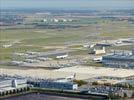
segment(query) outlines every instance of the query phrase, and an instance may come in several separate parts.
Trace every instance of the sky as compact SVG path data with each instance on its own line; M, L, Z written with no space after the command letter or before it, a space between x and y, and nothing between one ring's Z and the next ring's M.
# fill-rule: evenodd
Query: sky
M52 8L61 9L134 9L134 0L0 0L0 7L4 9L11 9L18 8L16 9L25 8L38 8L36 9L45 8L50 8L54 9Z

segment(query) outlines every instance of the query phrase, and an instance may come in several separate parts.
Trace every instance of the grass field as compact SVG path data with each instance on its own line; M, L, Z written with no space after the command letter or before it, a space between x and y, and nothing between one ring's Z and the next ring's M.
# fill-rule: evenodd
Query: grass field
M13 46L9 48L0 48L0 60L8 60L12 58L11 54L14 52L36 51L45 51L48 50L43 48L43 47L48 46L65 46L66 43L69 43L81 41L98 41L97 39L101 38L100 41L102 38L109 39L114 39L123 38L134 37L134 24L124 21L110 21L102 19L103 20L97 19L92 20L88 19L82 19L79 23L80 24L84 26L77 28L53 29L36 29L38 28L32 29L9 29L1 30L0 33L0 47L5 44L13 44ZM81 50L79 50L79 51L72 53L76 55L77 54L85 55L85 51ZM76 46L71 46L68 48L74 49L78 47L81 47L81 43L79 46L79 44ZM114 47L117 49L126 49L126 47L124 46L122 47ZM132 47L127 46L127 48L131 49ZM20 43L15 43L13 42L17 41Z
M103 37L108 37L116 39L121 38L123 38L134 37L134 27L133 29L134 25L134 24L129 23L125 22L118 22L120 23L115 23L105 24L103 30L102 28L103 32L100 36Z

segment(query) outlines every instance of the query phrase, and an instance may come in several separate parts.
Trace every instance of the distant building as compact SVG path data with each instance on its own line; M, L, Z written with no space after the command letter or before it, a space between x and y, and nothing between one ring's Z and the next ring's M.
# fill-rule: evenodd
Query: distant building
M132 54L124 54L126 53L119 54L115 54L115 53L111 55L103 56L102 61L103 64L107 66L120 67L127 67L125 68L129 67L134 68L134 50L132 50Z
M112 46L112 44L108 43L97 43L96 46L107 47Z
M98 50L100 49L95 49L94 48L93 53L97 55L98 54L105 54L106 52L105 47L103 47L103 49Z

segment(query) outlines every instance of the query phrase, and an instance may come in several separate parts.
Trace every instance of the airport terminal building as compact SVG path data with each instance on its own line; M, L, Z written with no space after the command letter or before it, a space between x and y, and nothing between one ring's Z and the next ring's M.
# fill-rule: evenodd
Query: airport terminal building
M34 86L35 87L41 88L54 89L67 90L77 90L78 88L78 84L71 82L58 82L50 80L39 80L37 81L29 81L28 84L30 84Z
M104 56L102 58L102 63L106 66L117 67L130 68L134 68L134 48L132 51L132 54L123 54L125 53L121 54L116 54Z

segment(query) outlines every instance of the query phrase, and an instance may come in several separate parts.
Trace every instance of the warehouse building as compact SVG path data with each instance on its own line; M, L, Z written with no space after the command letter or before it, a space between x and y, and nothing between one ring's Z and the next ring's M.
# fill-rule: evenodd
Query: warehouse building
M43 88L54 89L67 90L77 90L78 88L78 84L76 84L72 82L58 82L50 80L40 80L36 81L30 81L27 83L33 85L33 87Z
M128 68L134 68L134 48L132 51L132 54L124 54L126 53L119 54L115 54L115 53L111 55L103 56L102 61L103 64L107 66L119 67Z
M101 54L105 54L106 52L105 47L101 48L103 49L95 49L93 50L93 54L97 55Z

